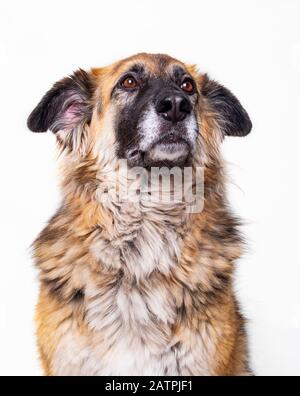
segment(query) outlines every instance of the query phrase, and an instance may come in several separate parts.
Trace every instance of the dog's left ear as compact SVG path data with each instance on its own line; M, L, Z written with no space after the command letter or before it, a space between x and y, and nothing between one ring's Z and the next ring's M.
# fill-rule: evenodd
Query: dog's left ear
M251 132L252 124L248 114L239 101L229 90L215 81L211 80L205 75L203 79L202 87L201 91L203 95L207 100L211 109L215 115L217 124L224 135L233 136L245 136Z
M47 92L30 115L27 121L27 125L30 130L34 132L46 132L48 129L55 133L61 131L71 134L77 128L85 123L90 121L91 115L91 109L90 102L93 91L93 86L90 75L83 70L79 69L70 76L63 79L54 84L52 88Z

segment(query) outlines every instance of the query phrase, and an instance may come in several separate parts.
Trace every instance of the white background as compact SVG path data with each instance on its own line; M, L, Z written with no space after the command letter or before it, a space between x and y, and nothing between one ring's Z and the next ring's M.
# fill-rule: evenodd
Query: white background
M228 189L234 210L246 220L244 231L249 241L249 253L238 263L237 278L237 291L248 320L252 367L258 375L300 375L300 302L299 217L300 86L300 0L223 1L178 0L40 1L28 0L24 1L2 0L0 4L0 88L1 136L0 169L1 173L0 216L1 223L0 308L0 375L41 375L35 344L33 315L37 294L37 275L30 258L30 244L58 206L59 194L57 186L54 136L50 134L33 134L26 129L26 118L43 94L57 80L79 67L101 66L140 51L167 53L186 62L197 63L201 71L206 71L233 91L239 98L251 116L255 128L247 138L227 138L223 147L232 181Z

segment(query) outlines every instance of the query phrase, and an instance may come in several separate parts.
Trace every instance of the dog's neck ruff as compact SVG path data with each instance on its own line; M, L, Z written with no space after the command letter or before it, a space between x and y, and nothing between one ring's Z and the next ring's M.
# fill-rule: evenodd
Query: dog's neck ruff
M106 173L102 171L98 173L98 178L102 181L99 189L96 193L97 200L108 217L113 220L111 224L103 224L98 236L91 246L91 251L95 258L100 260L103 266L114 269L122 269L128 276L132 276L138 281L148 276L154 271L159 271L165 274L178 262L181 253L182 239L189 215L186 211L186 205L182 202L164 202L158 198L153 197L157 192L152 190L152 197L149 200L149 193L142 191L137 201L122 198L115 188L116 171ZM118 188L122 189L121 183L129 185L135 181L122 179L118 178Z

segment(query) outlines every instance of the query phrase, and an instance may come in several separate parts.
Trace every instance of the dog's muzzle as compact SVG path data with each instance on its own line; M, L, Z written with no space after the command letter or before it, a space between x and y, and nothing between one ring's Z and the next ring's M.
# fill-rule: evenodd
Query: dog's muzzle
M143 164L146 166L180 166L186 163L190 155L194 150L198 129L195 115L190 102L186 97L177 93L168 93L157 98L156 102L148 107L143 114L138 128L140 136L140 144L139 151L143 158Z

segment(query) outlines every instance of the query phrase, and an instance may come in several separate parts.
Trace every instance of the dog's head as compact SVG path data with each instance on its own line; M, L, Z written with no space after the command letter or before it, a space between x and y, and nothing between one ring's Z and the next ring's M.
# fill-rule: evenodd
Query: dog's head
M89 72L79 70L72 75L56 83L45 95L29 117L28 122L29 129L35 132L44 132L50 130L55 133L60 144L70 152L80 152L83 156L92 147L101 147L104 151L108 148L100 142L109 138L114 157L127 159L129 164L147 167L164 165L171 166L183 166L192 162L197 152L203 150L198 143L200 138L207 143L216 146L216 141L226 135L241 136L247 135L251 129L251 121L238 100L229 90L197 72L195 67L187 65L166 55L139 54L104 68L93 69Z

